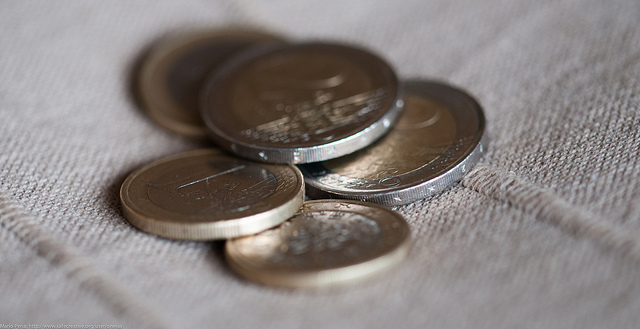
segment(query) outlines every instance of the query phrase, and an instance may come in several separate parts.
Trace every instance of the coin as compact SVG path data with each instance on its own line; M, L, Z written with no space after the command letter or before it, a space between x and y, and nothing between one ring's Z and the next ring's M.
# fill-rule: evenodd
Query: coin
M221 30L217 31L199 31L175 35L166 38L153 48L141 68L138 81L139 94L144 107L152 118L166 128L174 132L193 138L206 138L206 131L198 110L199 104L199 93L206 77L211 71L215 71L227 60L242 50L261 44L280 42L279 38L258 32L239 30Z
M121 188L120 195L124 216L133 225L146 232L173 239L204 240L223 239L256 233L277 225L289 218L300 208L304 198L304 182L299 170L291 165L269 165L235 158L226 154L219 150L210 149L193 151L158 160L134 172L126 179Z
M278 227L255 235L226 241L226 256L231 268L244 277L262 284L292 288L318 288L336 286L359 281L393 268L407 257L410 247L410 231L408 225L400 214L378 205L355 201L339 200L318 200L304 203L301 210L292 218Z
M406 204L439 193L458 180L477 163L484 150L486 141L483 137L485 121L481 106L468 94L453 87L434 82L411 81L406 83L405 109L400 119L389 134L371 146L347 156L324 162L299 166L305 178L308 195L315 198L334 198L353 199L372 202L390 206Z
M221 146L242 157L262 162L281 163L304 163L327 160L347 154L369 145L388 131L399 115L403 104L401 98L402 90L391 67L378 57L364 50L336 44L308 43L291 45L280 45L247 52L214 74L203 90L202 115L212 138Z

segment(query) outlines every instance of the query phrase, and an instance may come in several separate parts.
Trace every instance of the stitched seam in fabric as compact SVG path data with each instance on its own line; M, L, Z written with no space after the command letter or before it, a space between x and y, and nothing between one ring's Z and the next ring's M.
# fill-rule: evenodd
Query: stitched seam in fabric
M23 207L9 197L4 192L0 190L0 226L5 228L37 253L37 255L46 259L54 266L60 267L69 279L78 281L81 287L86 288L103 300L115 313L133 318L144 328L171 328L163 318L116 282L105 275L91 259L56 239L43 229Z
M571 205L552 192L524 181L513 174L486 167L478 167L461 180L461 185L488 196L496 200L507 203L534 215L538 219L553 225L578 238L589 238L609 250L613 250L640 263L640 241L633 236L609 224L595 215Z

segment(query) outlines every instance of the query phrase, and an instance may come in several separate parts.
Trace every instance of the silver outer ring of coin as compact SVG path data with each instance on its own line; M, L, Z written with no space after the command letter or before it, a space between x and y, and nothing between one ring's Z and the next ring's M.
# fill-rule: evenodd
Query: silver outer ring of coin
M351 189L337 184L327 184L320 181L329 170L320 163L308 164L299 166L305 178L307 196L315 199L326 198L352 199L380 204L386 206L397 206L406 204L438 194L457 182L476 165L488 146L488 138L484 133L486 123L482 108L475 99L463 91L451 86L437 82L411 80L404 83L407 90L423 88L431 88L435 86L446 89L467 101L472 107L478 117L478 132L469 145L465 155L459 161L452 163L446 163L447 156L440 156L429 164L412 172L436 166L442 166L442 170L434 177L425 177L425 180L412 186L395 188L368 190L355 188ZM454 140L452 144L443 154L451 152L453 148L459 147ZM357 179L330 173L341 179L353 180ZM438 158L445 158L444 164Z
M407 235L401 242L392 249L377 257L342 267L295 272L273 271L261 271L251 266L251 261L248 262L235 245L238 239L250 239L256 236L250 236L227 240L225 247L225 256L231 268L237 273L246 279L266 285L287 288L319 289L340 287L361 282L390 270L406 259L411 249L411 230L403 216L392 210L375 204L350 200L314 200L305 202L298 214L310 211L339 211L359 213L349 207L364 207L393 216L398 224L404 227Z
M126 178L120 189L120 197L123 214L128 222L142 231L166 238L193 241L206 241L238 237L258 233L278 225L285 221L298 211L304 201L304 180L298 169L294 165L289 165L300 184L295 187L295 195L281 204L266 211L252 214L244 217L218 221L214 217L212 221L185 223L175 218L168 218L158 217L156 211L157 205L150 210L142 207L132 200L129 190L141 174L160 166L187 157L216 156L234 157L218 149L201 149L178 154L157 160L134 171ZM179 214L172 217L180 217Z
M345 46L338 44L308 43L256 47L244 52L228 62L226 67L222 68L212 76L203 89L201 101L201 114L204 121L209 130L209 135L217 145L228 150L241 157L256 161L280 164L300 164L316 162L332 159L357 151L371 144L380 138L390 130L401 114L404 104L403 100L404 92L403 84L399 83L397 77L393 77L396 87L396 96L387 112L371 125L343 139L315 146L294 148L280 148L261 146L241 141L225 133L216 126L215 119L205 110L208 106L207 91L213 89L217 83L235 70L252 60L284 48L309 45L324 45L345 47L377 57L368 51L350 46ZM394 72L390 65L381 58L377 58L381 63Z

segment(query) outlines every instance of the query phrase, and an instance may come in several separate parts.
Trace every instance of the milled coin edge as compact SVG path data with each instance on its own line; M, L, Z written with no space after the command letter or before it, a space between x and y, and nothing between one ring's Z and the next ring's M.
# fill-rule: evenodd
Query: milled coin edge
M368 146L385 135L399 118L404 106L404 85L400 81L392 65L377 54L364 48L350 46L340 43L308 42L286 45L266 46L246 51L238 56L224 68L214 74L204 86L201 101L201 115L208 130L209 136L216 144L241 157L260 162L278 164L301 164L328 160L349 154ZM395 96L392 101L389 108L380 118L370 125L345 138L327 143L307 147L281 148L270 147L262 145L257 146L248 142L236 140L217 127L206 111L208 101L207 90L211 90L216 83L227 76L236 69L255 58L286 47L301 46L308 46L310 45L324 45L342 47L357 51L372 57L387 67L391 77L395 84Z
M314 271L308 271L284 274L280 272L258 270L236 260L232 246L234 240L228 240L225 245L225 257L231 269L244 278L262 285L293 289L329 289L356 284L378 276L390 271L408 257L412 244L411 230L409 225L402 215L381 205L353 200L318 200L306 201L305 204L338 202L355 204L380 209L396 218L400 224L404 226L406 236L396 247L384 254L357 264L336 268Z
M412 186L392 189L362 191L364 190L340 191L321 184L315 179L303 173L305 179L307 196L315 199L320 198L356 200L370 202L386 206L400 206L433 196L445 190L458 181L477 164L489 145L489 138L486 133L486 120L483 108L474 97L464 90L441 81L409 79L403 82L402 85L412 84L419 85L429 84L438 85L453 90L469 100L477 110L479 135L473 139L477 141L471 151L460 161L452 167L438 176L416 184Z
M182 153L157 160L134 171L126 178L120 189L120 202L122 206L123 215L130 224L144 232L171 239L197 241L206 241L233 238L257 233L278 225L294 215L301 207L305 197L305 185L303 176L299 169L292 165L287 165L294 173L298 182L294 196L283 204L264 212L259 213L239 218L213 222L182 224L160 220L137 210L135 205L127 193L131 184L139 174L158 165L187 156L227 154L220 150L212 149L201 149Z
M396 190L363 192L355 191L340 191L325 189L312 178L305 176L306 190L307 196L314 199L328 198L329 199L342 199L355 200L374 203L386 206L398 206L410 203L436 195L444 191L460 180L465 175L474 168L486 151L489 143L489 138L485 135L470 153L461 161L445 172L438 176L415 185Z

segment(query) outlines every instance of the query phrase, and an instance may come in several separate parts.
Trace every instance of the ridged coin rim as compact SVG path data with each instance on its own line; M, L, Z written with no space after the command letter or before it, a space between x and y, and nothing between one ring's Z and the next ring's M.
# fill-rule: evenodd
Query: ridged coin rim
M476 165L486 150L489 140L485 133L486 123L482 107L472 96L462 90L447 84L436 81L409 80L404 83L405 86L411 85L415 88L434 86L445 88L456 93L470 103L475 110L478 118L478 131L459 160L444 166L437 174L428 179L423 180L411 186L397 187L385 189L371 190L346 189L320 182L314 175L314 166L322 166L322 163L301 165L300 168L305 178L307 195L312 198L329 198L359 200L389 206L399 206L420 200L440 193L458 181Z
M352 200L314 200L305 202L302 208L297 214L305 212L305 208L313 208L308 211L321 210L333 210L349 212L356 212L348 209L348 205L367 207L384 213L392 218L404 228L403 239L391 250L374 258L346 266L321 270L312 270L296 272L272 271L256 268L239 253L234 244L238 239L228 240L225 245L225 256L230 267L238 274L246 279L260 284L284 288L321 289L339 287L357 283L390 271L407 258L411 248L411 230L403 216L396 212L380 205ZM337 204L347 204L346 208L330 208Z
M294 165L277 165L281 166L287 166L294 172L297 182L293 195L289 200L269 210L243 217L216 221L215 217L211 222L189 223L184 223L157 218L141 210L129 196L129 190L132 184L140 174L152 168L184 158L211 155L220 155L228 157L233 157L224 152L213 149L203 149L182 153L157 160L131 173L122 184L120 191L120 198L124 217L132 225L145 232L167 238L183 240L202 241L233 238L257 233L273 227L285 221L298 211L304 200L305 193L303 176ZM266 164L255 163L262 166Z
M265 46L248 50L229 62L224 68L213 74L203 89L201 100L201 115L208 129L210 138L214 140L216 144L241 157L261 162L298 164L322 161L339 157L354 152L371 144L388 132L401 114L404 104L403 100L404 90L391 65L379 56L365 49L337 43L314 42L294 43L282 45ZM375 122L344 138L312 146L300 147L270 147L266 145L258 145L237 139L229 135L219 128L215 119L208 109L211 107L208 94L236 70L241 68L252 61L276 52L299 47L312 47L312 46L341 48L346 51L357 52L379 62L390 75L390 79L395 89L395 94L389 108Z

